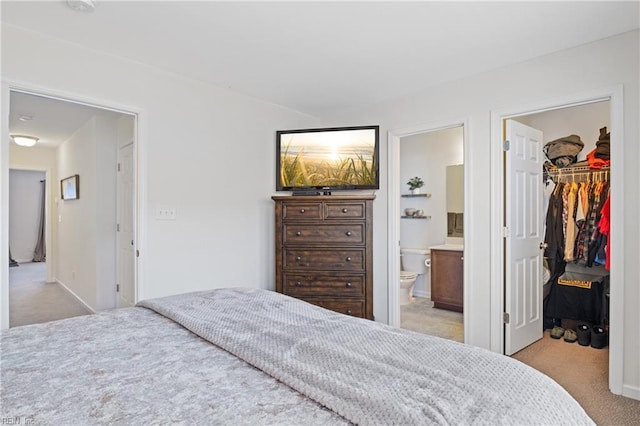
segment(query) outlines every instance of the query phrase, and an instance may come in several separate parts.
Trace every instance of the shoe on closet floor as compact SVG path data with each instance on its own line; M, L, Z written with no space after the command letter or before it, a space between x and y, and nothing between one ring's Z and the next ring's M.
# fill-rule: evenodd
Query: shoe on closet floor
M562 327L558 326L554 326L550 333L550 337L554 339L559 339L563 337L565 332L565 331Z
M577 335L575 331L571 329L566 329L564 335L564 341L570 343L574 343L577 339Z
M607 346L607 334L602 326L594 326L591 331L591 348L601 349Z
M584 323L577 324L577 329L576 331L578 344L582 346L589 346L591 342L591 328L588 324Z

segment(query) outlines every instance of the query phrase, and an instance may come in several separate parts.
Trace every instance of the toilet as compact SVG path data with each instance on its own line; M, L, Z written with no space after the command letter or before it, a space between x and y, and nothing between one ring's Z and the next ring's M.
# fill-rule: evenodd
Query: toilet
M413 299L412 295L415 282L418 276L426 273L427 266L430 256L430 252L428 249L424 249L400 248L401 261L400 282L400 291L399 295L400 305L406 305L412 303Z

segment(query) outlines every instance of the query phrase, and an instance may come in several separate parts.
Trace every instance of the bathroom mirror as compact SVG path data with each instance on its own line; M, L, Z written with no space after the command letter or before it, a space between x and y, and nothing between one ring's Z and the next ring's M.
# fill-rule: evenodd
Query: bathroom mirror
M447 221L447 237L463 237L463 224L464 202L464 185L463 181L464 167L461 163L457 165L450 165L446 167L446 177Z

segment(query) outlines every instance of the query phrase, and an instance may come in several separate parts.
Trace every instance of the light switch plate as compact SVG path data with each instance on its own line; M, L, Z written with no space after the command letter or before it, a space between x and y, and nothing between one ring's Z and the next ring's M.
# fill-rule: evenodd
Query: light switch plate
M175 207L164 207L156 209L155 219L158 220L176 220L176 211Z

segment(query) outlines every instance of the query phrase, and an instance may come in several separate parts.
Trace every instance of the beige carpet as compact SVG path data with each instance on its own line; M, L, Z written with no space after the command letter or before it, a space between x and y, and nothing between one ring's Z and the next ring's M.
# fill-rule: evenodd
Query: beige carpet
M640 425L640 401L635 400L612 394L608 388L608 349L595 349L588 346L581 346L576 343L568 343L561 340L551 339L547 330L542 339L517 353L513 357L542 372L554 379L570 393L582 406L590 417L599 425Z
M46 283L46 263L38 263L22 263L17 267L9 267L9 283L10 327L46 322L92 313L58 283Z
M410 304L401 306L401 328L448 339L463 342L464 337L463 330L463 314L456 312L440 309L432 308L433 303L428 298L414 298L414 302Z

